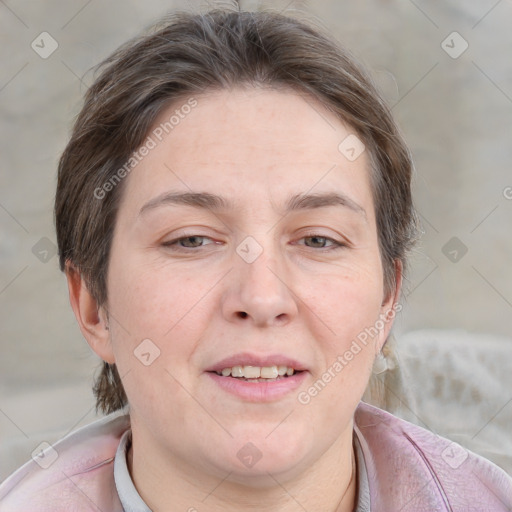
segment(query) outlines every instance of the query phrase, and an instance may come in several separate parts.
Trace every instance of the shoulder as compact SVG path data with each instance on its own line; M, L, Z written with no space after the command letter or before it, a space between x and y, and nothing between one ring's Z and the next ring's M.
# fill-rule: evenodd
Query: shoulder
M354 429L361 443L368 473L371 499L377 506L376 510L399 509L403 512L429 510L443 511L460 510L470 511L492 510L496 512L510 510L512 503L512 478L495 464L451 441L423 428L401 419L374 406L361 402L357 408L354 419Z
M128 415L117 412L100 419L75 431L40 453L17 470L0 485L0 511L5 512L18 512L29 510L33 512L71 512L96 510L123 511L115 487L113 470L115 453L121 436L130 426Z

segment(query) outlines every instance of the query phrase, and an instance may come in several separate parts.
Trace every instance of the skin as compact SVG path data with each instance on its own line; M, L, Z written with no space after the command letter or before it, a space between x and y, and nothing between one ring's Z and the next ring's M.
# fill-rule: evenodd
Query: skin
M315 100L288 90L240 88L195 96L199 104L132 171L126 180L113 238L108 277L108 306L98 307L79 274L70 267L67 272L71 303L84 337L103 360L117 364L130 403L133 443L127 461L136 488L152 510L249 511L353 510L357 480L351 479L353 414L369 381L373 361L389 334L393 318L306 406L297 400L299 392L306 390L348 349L358 334L388 313L397 300L401 283L401 266L397 264L396 291L385 295L366 151L352 163L337 148L353 130ZM241 351L286 354L307 364L309 373L299 389L272 403L248 402L223 392L203 371L211 364ZM235 202L235 209L212 210L180 205L166 205L138 214L144 203L167 191L215 193ZM342 192L365 210L365 215L344 206L330 206L283 214L285 203L293 193ZM133 354L143 339L150 339L160 349L160 356L146 367ZM248 264L235 250L248 235L254 238L264 250L254 262ZM250 441L263 455L253 467L244 467L236 453ZM206 238L186 239L168 248L162 244L188 235ZM178 105L171 105L154 125L168 119ZM344 243L339 250L330 239Z

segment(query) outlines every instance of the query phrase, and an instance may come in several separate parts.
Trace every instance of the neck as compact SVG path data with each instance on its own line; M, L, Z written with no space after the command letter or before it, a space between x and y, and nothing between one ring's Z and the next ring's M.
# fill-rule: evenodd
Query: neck
M137 436L132 432L134 441L128 453L128 467L134 484L142 498L153 512L176 510L195 512L202 512L206 509L210 512L248 511L273 512L295 512L299 510L322 510L332 512L352 512L355 505L357 484L355 457L352 441L352 423L347 430L348 436L342 436L315 462L292 476L268 473L264 481L260 480L257 487L234 478L231 471L221 476L201 471L198 464L194 464L146 444L142 453L137 448Z

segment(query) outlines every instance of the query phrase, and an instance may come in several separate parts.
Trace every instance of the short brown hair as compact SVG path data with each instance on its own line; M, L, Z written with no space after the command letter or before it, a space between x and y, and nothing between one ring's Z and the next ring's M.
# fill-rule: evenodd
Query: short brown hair
M157 116L169 103L210 90L245 86L287 87L312 96L356 130L370 156L372 188L386 293L395 289L395 260L400 260L405 268L406 253L416 238L416 220L411 197L411 158L388 109L368 75L336 40L308 22L273 12L241 12L216 9L203 14L179 12L168 15L149 32L127 42L99 65L100 74L86 93L83 107L75 122L70 139L60 159L55 204L55 218L61 271L70 263L82 274L90 292L100 306L107 306L107 276L109 255L119 202L123 191L123 180L99 200L95 192L115 176L145 139ZM97 408L108 414L128 403L116 367L105 363L95 385Z

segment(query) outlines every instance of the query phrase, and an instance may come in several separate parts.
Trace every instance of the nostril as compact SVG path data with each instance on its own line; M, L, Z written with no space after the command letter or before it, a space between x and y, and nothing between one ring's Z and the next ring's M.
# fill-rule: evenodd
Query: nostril
M247 313L242 311L243 312L238 312L238 316L242 318L246 318L248 316Z

